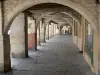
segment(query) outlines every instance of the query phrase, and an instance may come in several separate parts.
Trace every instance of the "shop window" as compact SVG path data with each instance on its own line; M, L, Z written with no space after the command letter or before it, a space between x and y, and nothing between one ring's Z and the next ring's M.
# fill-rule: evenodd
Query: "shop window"
M94 34L93 36L94 32L87 20L85 20L85 51L90 57L91 55L91 54L93 51L93 38Z

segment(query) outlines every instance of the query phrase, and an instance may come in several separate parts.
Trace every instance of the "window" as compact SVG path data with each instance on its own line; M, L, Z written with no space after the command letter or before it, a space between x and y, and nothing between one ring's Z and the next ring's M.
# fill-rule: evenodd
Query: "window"
M93 34L94 32L87 20L85 20L85 52L88 53L89 56L91 56L91 53L93 49L93 37L94 35Z

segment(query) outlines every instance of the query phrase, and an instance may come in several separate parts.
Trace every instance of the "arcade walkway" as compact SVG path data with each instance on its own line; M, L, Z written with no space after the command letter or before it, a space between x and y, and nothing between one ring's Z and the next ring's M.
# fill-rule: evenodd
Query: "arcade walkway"
M35 52L31 51L29 51L29 54L30 58L18 59L12 58L12 66L14 70L12 71L14 72L10 72L8 73L3 75L95 75L96 74L92 73L82 54L80 54L78 53L78 49L72 42L71 36L69 35L58 35L53 38L52 38L48 41L46 42L48 43L42 43L42 45L40 46L38 46L39 51ZM4 74L0 74L1 75L2 75Z

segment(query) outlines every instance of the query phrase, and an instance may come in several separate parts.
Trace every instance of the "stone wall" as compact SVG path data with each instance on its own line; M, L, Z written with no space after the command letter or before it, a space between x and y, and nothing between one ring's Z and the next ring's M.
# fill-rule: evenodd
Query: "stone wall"
M18 16L16 16L18 17L14 20L10 29L11 29L11 51L12 57L25 57L25 33L24 29L25 25L25 21L24 14L22 13Z

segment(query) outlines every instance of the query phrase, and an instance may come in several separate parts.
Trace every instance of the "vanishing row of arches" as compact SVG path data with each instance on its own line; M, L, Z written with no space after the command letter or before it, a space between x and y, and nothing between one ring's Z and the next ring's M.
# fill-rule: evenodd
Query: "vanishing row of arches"
M50 2L49 4L48 1L43 2L45 3L40 4L42 1L35 4L33 4L33 1L29 1L24 7L20 6L21 4L13 10L13 14L11 13L12 15L9 14L7 17L9 17L9 20L7 20L7 26L6 24L5 29L4 42L6 42L4 45L5 50L7 47L8 53L7 51L3 51L5 52L4 54L5 58L2 60L5 60L5 62L3 62L3 66L4 65L0 71L2 72L6 72L10 70L11 70L11 64L10 55L11 53L12 57L22 58L24 57L28 57L28 49L33 49L37 50L37 45L41 43L39 42L45 42L45 40L55 35L63 33L72 34L73 42L77 45L80 50L79 52L83 54L86 60L91 67L91 69L92 67L97 74L98 72L98 63L99 63L96 57L97 55L97 46L96 42L98 41L97 38L97 25L94 16L88 11L79 5L77 5L69 1L62 0L60 4L60 1L53 3L52 2L54 0L51 0L51 4ZM70 12L67 14L66 10L68 7ZM59 13L59 10L60 10L64 11L63 12L63 14ZM63 10L61 8L59 9L58 6L60 6L64 8ZM53 8L52 5L55 6L57 6L56 8ZM70 16L68 16L68 14L71 12ZM52 7L50 8L46 7L48 6ZM67 4L65 3L68 2ZM55 11L52 10L57 10ZM79 21L76 20L78 19ZM29 8L30 7L32 8ZM50 10L52 11L49 11ZM7 35L8 34L10 35Z

